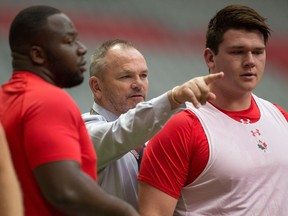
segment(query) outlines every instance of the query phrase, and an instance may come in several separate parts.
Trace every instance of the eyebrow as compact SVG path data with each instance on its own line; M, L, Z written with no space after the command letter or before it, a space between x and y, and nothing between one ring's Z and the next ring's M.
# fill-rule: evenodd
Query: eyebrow
M123 70L122 69L121 74L134 74L134 72L130 70ZM149 71L147 70L142 70L141 73L149 73Z
M238 45L233 45L235 46L228 47L228 49L246 49L246 46ZM265 46L260 46L262 47L256 47L252 49L254 50L263 50L267 47Z
M78 32L76 30L72 29L71 29L67 31L66 30L65 34L71 36L77 36L78 34Z

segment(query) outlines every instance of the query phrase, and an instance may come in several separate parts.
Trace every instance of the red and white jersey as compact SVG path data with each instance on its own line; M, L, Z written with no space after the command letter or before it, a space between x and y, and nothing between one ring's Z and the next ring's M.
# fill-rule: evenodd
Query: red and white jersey
M174 215L262 215L271 215L284 216L288 215L288 186L287 182L288 176L288 126L287 121L283 115L273 104L253 96L256 102L250 110L259 110L245 113L235 112L232 117L221 111L208 103L199 109L189 106L189 110L173 118L150 142L145 151L145 155L142 162L139 179L153 186L178 199ZM250 120L256 117L257 121ZM172 129L174 123L174 132Z

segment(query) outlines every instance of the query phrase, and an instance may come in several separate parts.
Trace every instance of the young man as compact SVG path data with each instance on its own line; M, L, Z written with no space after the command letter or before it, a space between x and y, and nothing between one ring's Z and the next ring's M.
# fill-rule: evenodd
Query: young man
M149 101L145 102L148 90L148 68L144 57L131 43L123 40L116 39L104 42L94 53L91 59L90 76L89 84L94 98L94 103L90 113L82 114L84 119L98 156L98 167L99 183L104 190L130 203L136 208L138 200L137 195L138 191L137 178L141 154L141 148L145 143L149 139L158 132L169 118L175 113L180 111L179 106L186 101L190 101L196 106L203 104L208 100L213 99L214 95L209 90L208 85L215 80L222 77L224 73L219 73L202 77L195 78L160 96Z
M138 216L136 210L130 205L104 192L96 182L97 178L96 171L96 155L79 110L76 104L68 94L61 88L75 86L83 82L83 74L86 69L84 57L87 48L79 41L77 31L71 20L59 10L48 6L32 6L21 11L13 20L10 30L9 39L13 62L13 73L11 79L0 87L0 119L4 127L17 175L19 179L24 198L25 216L44 215L49 216L64 215L125 215Z
M197 109L187 103L188 109L174 116L157 135L151 139L145 151L139 176L139 208L141 216L202 215L270 215L284 216L288 214L288 186L287 182L288 174L288 142L288 114L282 109L256 96L252 92L261 79L264 72L266 57L266 45L270 32L264 18L251 8L238 5L231 5L220 10L209 22L206 38L206 47L204 55L210 74L220 71L224 72L224 78L211 83L210 90L216 95L216 99Z

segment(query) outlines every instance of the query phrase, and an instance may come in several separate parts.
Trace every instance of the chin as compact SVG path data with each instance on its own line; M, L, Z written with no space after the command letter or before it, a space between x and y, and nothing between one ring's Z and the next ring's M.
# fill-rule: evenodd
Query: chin
M71 88L79 85L83 82L84 78L85 77L82 77L76 80L75 79L73 80L66 80L66 81L63 86L63 88Z
M134 103L130 103L129 107L128 105L128 110L131 109L135 108L136 106L139 102L132 102Z

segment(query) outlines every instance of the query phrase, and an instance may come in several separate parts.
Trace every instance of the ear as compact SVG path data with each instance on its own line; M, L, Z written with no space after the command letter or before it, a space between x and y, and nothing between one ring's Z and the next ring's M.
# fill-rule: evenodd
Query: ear
M42 48L38 46L32 46L30 50L30 55L32 62L37 63L35 64L41 65L45 63L45 56L44 52Z
M89 79L89 86L93 94L95 100L96 99L100 99L102 94L101 87L100 81L101 82L99 78L95 76L91 76Z
M206 64L207 65L209 69L211 69L215 67L215 63L214 58L215 54L213 52L210 48L206 48L204 52L204 57Z

